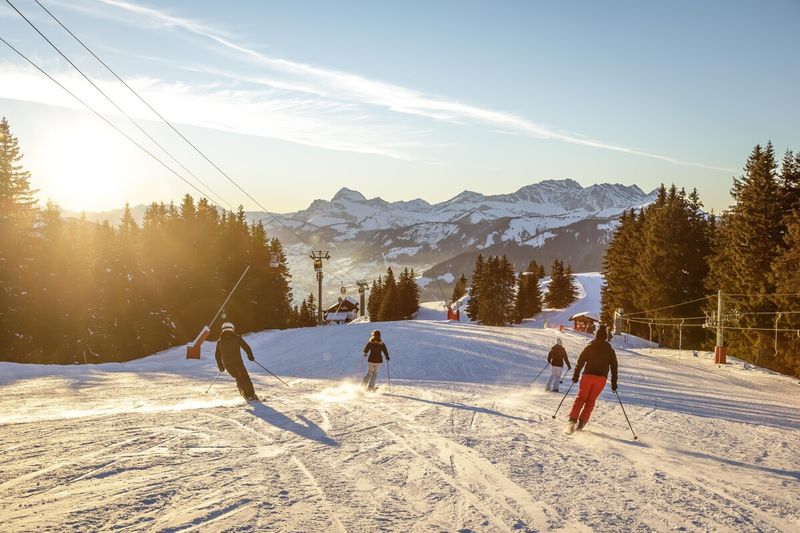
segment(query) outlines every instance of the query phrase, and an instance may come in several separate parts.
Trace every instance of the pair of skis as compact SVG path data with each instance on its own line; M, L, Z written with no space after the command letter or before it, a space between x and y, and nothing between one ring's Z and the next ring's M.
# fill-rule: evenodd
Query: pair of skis
M613 391L617 398L621 407L629 428L633 435L634 440L638 440L638 437L633 429L622 402L618 392L615 390ZM557 408L555 412L552 416L552 419L555 419L557 414L575 383L576 382L572 382L567 392L562 399ZM570 421L565 431L566 434L571 434L576 430L575 422Z

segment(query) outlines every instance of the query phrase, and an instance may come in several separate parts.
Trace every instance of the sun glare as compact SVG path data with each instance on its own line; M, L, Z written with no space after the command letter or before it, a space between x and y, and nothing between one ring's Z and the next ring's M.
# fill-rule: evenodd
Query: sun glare
M121 207L129 198L136 185L131 150L125 145L127 141L102 124L96 124L91 120L74 120L67 131L60 129L48 132L44 138L49 156L38 170L36 178L44 182L40 187L46 195L64 208L77 211L102 210Z

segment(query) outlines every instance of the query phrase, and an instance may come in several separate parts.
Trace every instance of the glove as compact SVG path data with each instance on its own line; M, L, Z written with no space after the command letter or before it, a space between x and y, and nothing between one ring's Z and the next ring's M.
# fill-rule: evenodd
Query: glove
M255 360L255 358L250 356L248 356L249 361L254 362Z
M386 356L387 361L391 360L390 359L390 357L388 356Z
M224 372L225 370L225 368L221 366L218 367L218 368L220 372Z
M575 376L573 376L572 379L572 383L574 384L578 382L578 378Z
M617 391L617 386L618 385L614 384L613 383L611 388L613 393L616 393Z

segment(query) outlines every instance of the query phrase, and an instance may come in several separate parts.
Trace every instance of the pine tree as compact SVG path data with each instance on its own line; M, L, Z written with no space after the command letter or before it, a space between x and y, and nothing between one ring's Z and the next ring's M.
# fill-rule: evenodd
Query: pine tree
M543 303L541 291L539 285L541 280L544 275L544 269L535 261L531 261L524 272L520 273L517 283L516 314L515 321L518 323L527 318L531 318L541 312Z
M567 265L564 273L565 283L565 288L564 292L565 298L564 303L564 307L571 305L577 298L579 293L577 288L575 276L573 274L571 265Z
M300 305L297 318L297 327L307 327L315 324L310 323L310 319L311 313L308 306L307 300L303 300Z
M800 298L796 296L788 296L797 294L800 287L800 231L800 209L794 209L786 219L788 226L785 238L785 249L776 259L773 265L773 271L776 282L776 292L785 296L776 297L776 302L781 309L797 309ZM792 331L780 333L774 368L800 376L800 335ZM800 314L787 314L781 316L778 323L780 329L792 329L800 332Z
M388 268L385 278L377 321L390 321L399 320L403 317L400 314L400 296L394 274L391 268Z
M479 254L476 261L472 275L471 286L469 290L470 298L467 305L467 314L471 321L479 321L480 317L479 303L483 272L485 267L485 263L482 255Z
M737 298L740 312L763 314L744 314L737 322L738 327L769 329L773 327L773 318L766 313L777 311L774 300L764 296L776 291L774 279L770 274L774 263L784 246L783 236L785 232L784 217L782 210L782 192L778 181L776 164L772 144L768 143L766 147L756 146L751 153L745 166L743 177L735 178L731 193L736 203L721 218L717 227L716 254L710 259L710 271L707 281L708 290L720 289L725 293L746 294ZM751 330L733 332L725 337L731 352L740 358L768 366L774 363L774 344L769 332Z
M562 308L561 304L564 300L564 269L563 262L555 259L551 266L550 280L548 284L548 292L544 299L548 308Z
M481 324L495 326L506 326L512 324L516 318L515 295L516 276L512 265L505 256L501 257L490 256L486 262L481 275L479 313Z
M34 251L38 237L35 226L38 215L38 207L34 196L37 191L30 189L30 172L24 169L20 163L23 157L17 139L12 133L8 122L4 117L0 122L0 345L6 351L20 355L32 353L32 340L30 329L36 313L33 300L29 297L35 289L35 262Z
M467 291L468 283L466 276L462 273L460 277L456 281L454 285L452 294L451 299L452 302L455 302L465 295Z
M383 296L383 283L382 278L380 275L377 280L373 280L373 281L367 303L367 311L371 322L378 321L378 317Z
M419 308L419 296L420 292L415 277L413 269L404 268L399 277L397 287L399 297L400 315L403 319L410 319Z
M7 120L4 116L0 122L0 219L10 218L18 227L29 227L35 222L37 211L37 201L34 195L39 191L31 189L30 184L31 174L19 164L23 158L18 140L12 133Z
M795 209L800 209L800 151L795 155L792 151L787 149L782 162L780 175L781 203L782 211L787 215L791 215Z

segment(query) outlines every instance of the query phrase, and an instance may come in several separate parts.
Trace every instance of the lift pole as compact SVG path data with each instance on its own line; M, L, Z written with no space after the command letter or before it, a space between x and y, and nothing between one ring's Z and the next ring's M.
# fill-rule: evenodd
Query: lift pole
M365 297L366 291L368 287L368 283L365 279L361 279L356 281L356 285L358 286L358 292L360 296L360 306L359 313L361 317L365 316L366 306Z
M314 261L314 269L316 273L316 278L318 282L318 299L317 303L318 307L318 325L322 325L323 321L322 294L322 287L323 273L322 268L323 264L323 260L329 260L330 258L329 252L325 250L320 250L316 251L312 251L309 257Z

